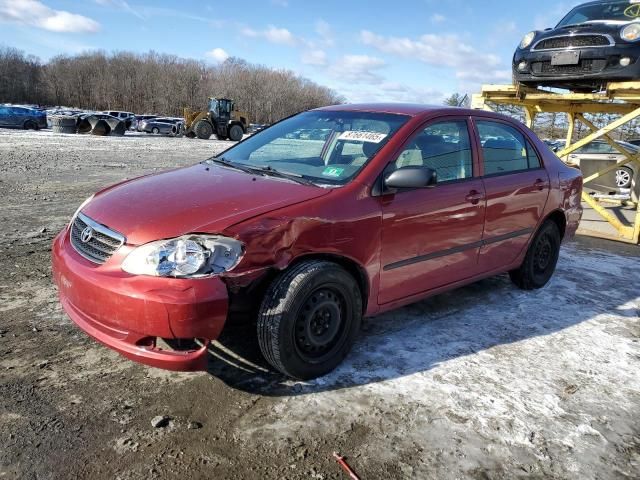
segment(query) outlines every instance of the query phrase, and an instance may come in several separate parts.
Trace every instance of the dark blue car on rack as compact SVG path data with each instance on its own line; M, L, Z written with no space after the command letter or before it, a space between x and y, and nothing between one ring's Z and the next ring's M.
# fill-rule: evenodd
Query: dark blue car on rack
M33 108L8 105L0 105L0 127L8 127L28 129L33 129L35 130L47 127L46 116L45 112Z

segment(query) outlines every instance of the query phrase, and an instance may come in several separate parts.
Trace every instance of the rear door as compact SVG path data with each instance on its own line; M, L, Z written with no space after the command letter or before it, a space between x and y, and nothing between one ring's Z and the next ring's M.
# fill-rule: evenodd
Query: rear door
M474 122L480 145L480 156L482 167L484 188L486 193L486 216L480 256L480 269L485 273L511 264L527 244L530 237L541 219L549 193L550 183L548 174L541 164L540 156L522 132L509 123L498 120L475 117Z
M438 181L434 187L401 191L381 197L383 217L380 285L378 301L383 304L421 293L475 275L478 269L478 255L483 228L485 205L482 180L476 175L478 163L469 126L469 119L462 117L447 117L427 124L409 139L396 159L386 168L385 173L404 167L429 167L437 171Z

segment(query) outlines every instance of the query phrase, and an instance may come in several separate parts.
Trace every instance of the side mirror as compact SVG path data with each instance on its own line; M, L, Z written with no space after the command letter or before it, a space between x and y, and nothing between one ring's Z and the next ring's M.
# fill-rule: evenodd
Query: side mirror
M384 178L384 186L388 189L424 188L436 186L437 181L437 175L436 171L430 168L422 167L404 167L387 174Z

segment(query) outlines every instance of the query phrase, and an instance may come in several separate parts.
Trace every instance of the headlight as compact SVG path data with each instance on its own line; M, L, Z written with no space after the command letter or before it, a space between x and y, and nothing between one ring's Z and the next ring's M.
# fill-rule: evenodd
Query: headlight
M130 274L169 277L200 277L209 276L229 271L235 267L243 256L243 246L241 242L231 238L220 236L199 235L193 234L173 239L156 241L137 247L126 257L122 265L122 269Z
M89 197L81 203L81 204L77 209L71 218L70 224L71 223L72 224L80 211L94 198L94 195L92 195Z
M530 46L534 39L536 35L536 33L537 32L533 31L526 34L521 41L519 45L521 49L524 49Z
M640 24L636 23L631 23L621 29L620 35L623 40L632 42L640 39Z

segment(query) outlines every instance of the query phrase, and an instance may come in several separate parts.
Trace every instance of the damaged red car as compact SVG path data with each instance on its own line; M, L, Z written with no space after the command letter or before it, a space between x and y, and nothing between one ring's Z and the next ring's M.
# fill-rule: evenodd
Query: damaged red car
M130 180L103 190L84 202L53 244L53 270L63 308L82 330L124 356L148 365L175 370L206 369L209 341L216 339L236 311L255 312L258 342L266 360L276 369L293 378L310 379L330 372L344 359L357 335L362 319L505 271L519 288L532 289L544 286L553 274L562 240L575 234L582 212L580 200L582 181L579 171L564 165L530 130L515 121L491 112L401 104L338 105L305 112L279 122L200 164Z

